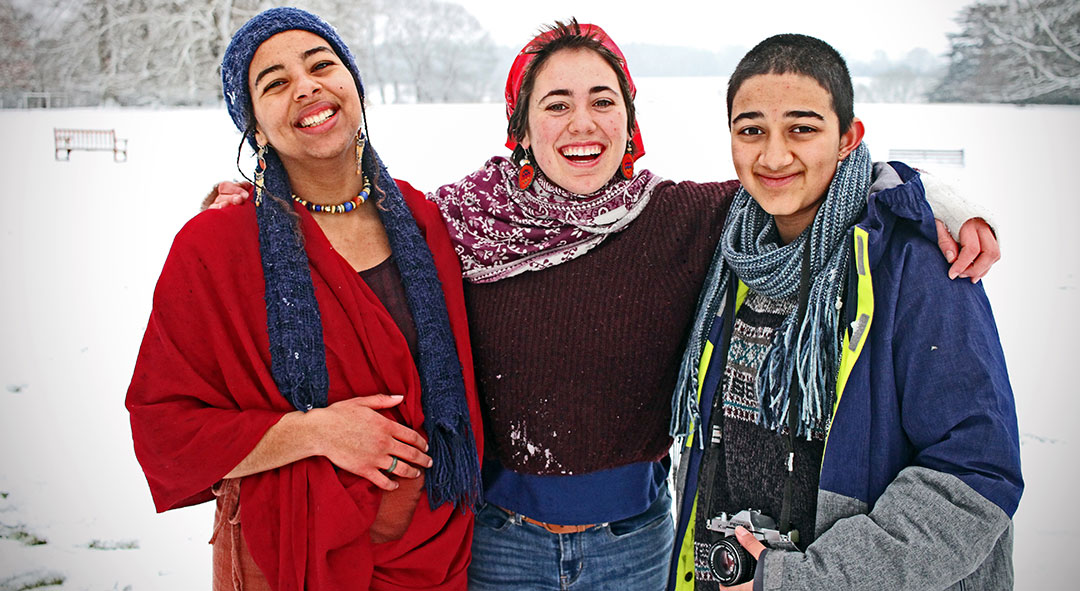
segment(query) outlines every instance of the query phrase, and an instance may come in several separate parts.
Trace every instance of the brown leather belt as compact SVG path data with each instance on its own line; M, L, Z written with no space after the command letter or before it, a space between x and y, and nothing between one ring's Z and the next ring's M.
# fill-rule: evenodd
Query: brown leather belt
M554 534L561 534L580 533L602 524L570 525L560 525L542 522L514 512L501 507L497 507L511 516L515 515L520 517L522 521L538 526Z

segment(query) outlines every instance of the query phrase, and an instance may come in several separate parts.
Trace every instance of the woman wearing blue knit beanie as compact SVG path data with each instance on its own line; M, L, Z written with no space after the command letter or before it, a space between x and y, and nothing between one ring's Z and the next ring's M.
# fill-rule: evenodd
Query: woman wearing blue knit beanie
M460 266L436 207L406 183L391 179L364 131L363 87L352 55L333 28L313 14L281 7L258 14L235 34L222 63L223 92L230 115L258 155L253 198L244 206L204 212L190 221L177 236L155 291L154 305L127 398L135 447L159 512L217 498L214 532L214 589L334 590L351 589L465 589L473 506L479 501L480 418L465 319Z

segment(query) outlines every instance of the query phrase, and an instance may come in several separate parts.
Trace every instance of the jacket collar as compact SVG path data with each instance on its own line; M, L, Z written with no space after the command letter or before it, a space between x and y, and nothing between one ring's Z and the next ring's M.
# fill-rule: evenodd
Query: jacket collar
M936 243L936 231L933 213L925 198L925 191L919 173L901 162L892 161L887 163L875 163L874 181L868 201L866 213L856 224L868 232L869 262L873 267L882 255L893 228L899 220L904 220L916 226L919 233Z

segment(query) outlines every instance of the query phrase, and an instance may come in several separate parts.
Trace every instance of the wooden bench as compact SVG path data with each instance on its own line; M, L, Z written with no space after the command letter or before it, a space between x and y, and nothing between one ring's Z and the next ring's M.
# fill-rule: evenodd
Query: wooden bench
M69 161L72 150L97 151L112 151L115 162L127 162L127 139L118 139L114 130L62 129L54 128L55 148L55 159L59 161Z

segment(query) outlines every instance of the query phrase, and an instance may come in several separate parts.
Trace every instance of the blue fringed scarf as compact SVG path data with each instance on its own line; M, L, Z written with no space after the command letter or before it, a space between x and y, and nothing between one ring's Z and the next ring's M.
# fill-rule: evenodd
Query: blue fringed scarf
M434 509L448 501L463 509L476 506L481 500L479 461L468 410L463 376L440 282L432 255L394 180L368 140L364 150L363 171L374 183L379 212L405 289L407 302L417 331L421 397L433 466L426 473L425 483L429 505ZM327 405L328 380L321 320L306 253L291 200L286 197L293 193L284 167L272 148L265 154L264 199L257 209L260 249L266 287L267 326L274 379L282 395L296 408L304 411ZM327 40L352 73L361 94L362 84L351 53L331 26L312 14L293 8L269 9L251 20L235 34L223 60L222 71L225 101L236 126L246 133L251 109L247 84L248 66L258 46L269 37L282 31L298 29L312 32Z
M701 296L672 401L671 436L684 439L693 427L700 445L703 440L697 394L701 356L714 319L723 307L732 274L754 291L771 298L792 297L798 290L803 249L810 248L811 281L806 317L797 325L794 311L783 322L756 378L761 424L778 433L786 424L791 377L796 372L804 394L798 408L797 434L809 436L811 429L826 427L832 409L839 361L839 300L851 247L848 234L865 206L872 180L872 165L868 149L862 144L839 165L825 198L810 228L787 245L779 245L774 221L743 188L735 196Z

